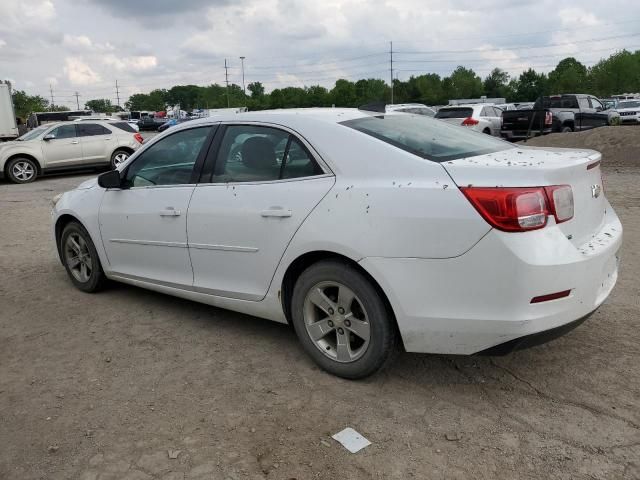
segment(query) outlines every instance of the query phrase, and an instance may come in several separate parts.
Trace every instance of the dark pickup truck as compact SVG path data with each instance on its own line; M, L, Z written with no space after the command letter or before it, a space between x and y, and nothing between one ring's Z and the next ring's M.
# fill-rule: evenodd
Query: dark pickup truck
M518 140L555 132L568 132L585 130L611 124L612 118L618 115L615 111L607 109L600 100L593 96L582 94L566 94L562 95L539 97L532 109L503 111L502 116L501 137L510 140Z

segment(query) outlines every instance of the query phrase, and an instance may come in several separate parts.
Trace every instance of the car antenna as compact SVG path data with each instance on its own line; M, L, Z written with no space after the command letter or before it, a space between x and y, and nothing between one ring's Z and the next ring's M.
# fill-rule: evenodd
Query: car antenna
M382 113L386 113L386 103L384 102L373 102L358 107L359 110L374 112Z

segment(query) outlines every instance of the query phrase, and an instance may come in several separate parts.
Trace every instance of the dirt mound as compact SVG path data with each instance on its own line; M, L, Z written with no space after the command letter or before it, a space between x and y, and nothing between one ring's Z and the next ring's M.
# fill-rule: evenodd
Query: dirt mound
M569 133L556 133L531 139L526 144L532 146L575 148L586 148L596 150L603 154L603 167L640 167L640 127L632 126L614 126L612 127L602 127L581 132Z

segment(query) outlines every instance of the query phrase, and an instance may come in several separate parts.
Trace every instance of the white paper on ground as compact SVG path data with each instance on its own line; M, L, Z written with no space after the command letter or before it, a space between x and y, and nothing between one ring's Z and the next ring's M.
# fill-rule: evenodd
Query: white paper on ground
M348 427L332 436L332 438L340 443L348 450L352 453L355 453L364 448L372 444L371 442L365 438L360 434L352 428Z

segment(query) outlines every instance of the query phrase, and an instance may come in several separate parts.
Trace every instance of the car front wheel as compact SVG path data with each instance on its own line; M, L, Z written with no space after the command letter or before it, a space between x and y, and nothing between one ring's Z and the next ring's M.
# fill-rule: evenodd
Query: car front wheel
M381 368L389 358L395 346L396 332L394 322L383 300L376 289L364 275L346 263L331 260L316 263L305 270L295 284L291 306L293 327L305 350L321 368L338 376L351 379L363 378L372 374Z
M35 180L37 176L37 165L31 158L15 158L8 163L7 168L8 179L15 183L29 183Z
M71 222L64 229L60 241L60 245L63 262L70 279L77 288L85 292L92 293L101 289L105 282L105 278L97 252L93 243L88 233L83 226L76 222Z

